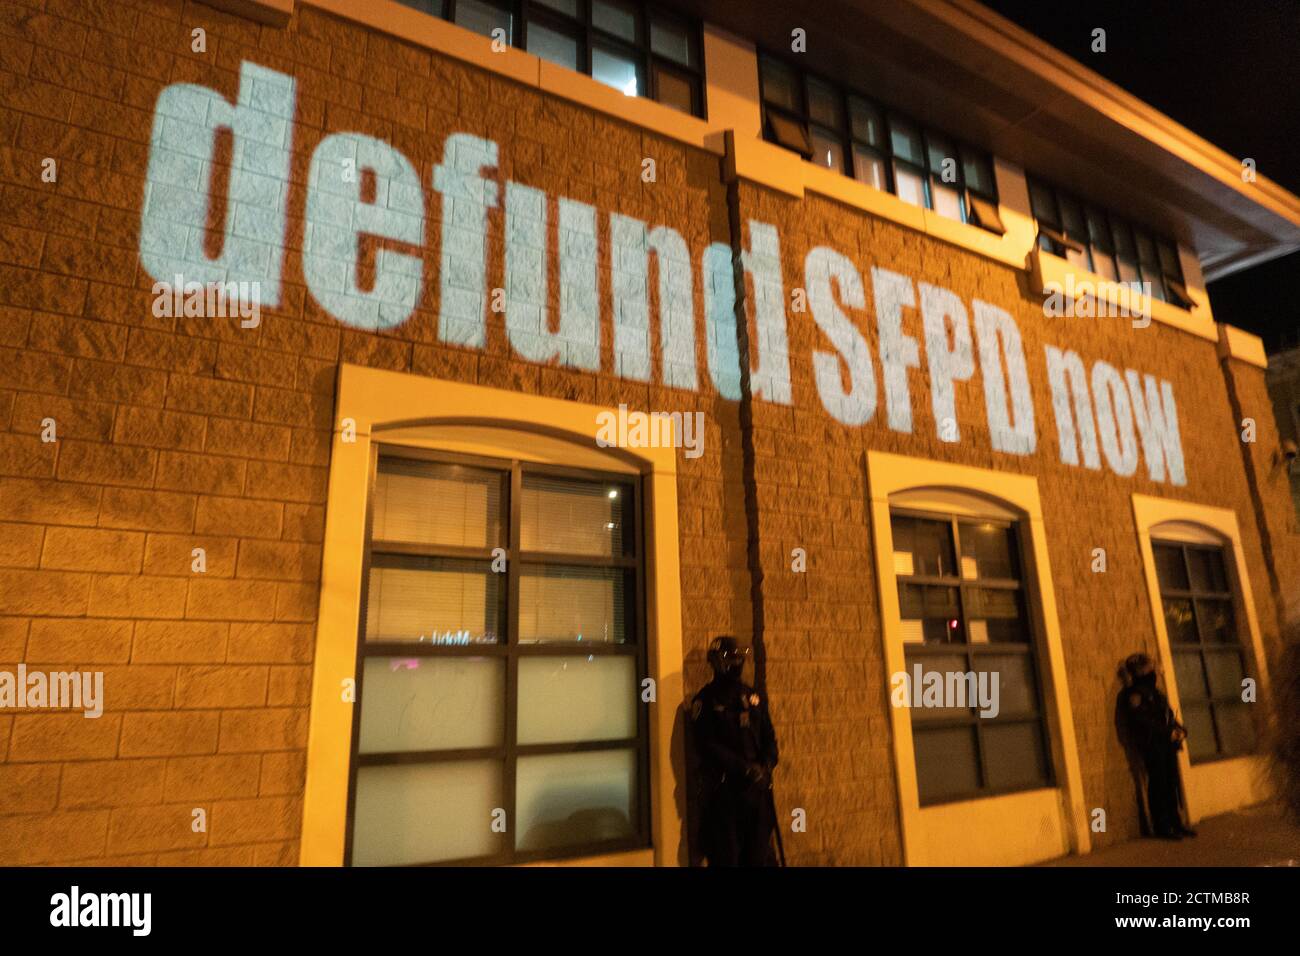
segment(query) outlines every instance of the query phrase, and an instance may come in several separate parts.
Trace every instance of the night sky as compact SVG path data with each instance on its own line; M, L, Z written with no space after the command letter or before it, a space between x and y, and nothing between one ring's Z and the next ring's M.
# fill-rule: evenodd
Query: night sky
M1300 195L1300 164L1294 151L1300 147L1300 0L1083 0L1069 5L1041 0L981 0L984 4L1145 101L1233 156L1255 158L1259 173ZM1288 335L1300 346L1300 252L1211 283L1208 289L1215 318L1260 334L1272 346ZM1106 29L1107 51L1100 54L1091 52L1093 28Z

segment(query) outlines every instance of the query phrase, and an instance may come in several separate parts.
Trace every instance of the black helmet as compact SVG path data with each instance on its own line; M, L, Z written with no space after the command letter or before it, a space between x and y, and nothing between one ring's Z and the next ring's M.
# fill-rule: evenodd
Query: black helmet
M711 642L707 657L715 675L720 678L739 679L743 670L745 659L750 655L750 648L740 645L736 637L729 635L723 635L716 638Z

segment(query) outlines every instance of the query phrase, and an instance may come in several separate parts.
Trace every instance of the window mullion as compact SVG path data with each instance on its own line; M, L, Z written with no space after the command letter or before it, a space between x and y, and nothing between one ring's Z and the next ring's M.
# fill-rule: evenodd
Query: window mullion
M517 818L516 793L518 736L517 723L518 714L519 588L520 570L518 557L520 550L521 529L522 475L519 460L511 461L510 481L507 572L508 577L506 620L507 641L504 734L505 755L503 771L503 801L506 814L506 853L513 859Z

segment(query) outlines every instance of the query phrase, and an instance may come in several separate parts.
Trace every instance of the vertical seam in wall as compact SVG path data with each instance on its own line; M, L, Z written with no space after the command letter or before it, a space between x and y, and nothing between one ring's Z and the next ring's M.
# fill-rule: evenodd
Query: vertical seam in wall
M1266 521L1264 504L1259 484L1246 442L1239 441L1240 451L1263 556L1270 589L1275 621L1280 635L1286 632L1283 606L1281 582L1277 574L1272 536ZM1234 417L1233 431L1241 427L1240 423L1244 418L1243 409L1229 364L1232 360L1230 356L1223 356L1219 362ZM1269 646L1265 642L1264 651L1268 654Z
M756 481L756 459L753 435L752 355L750 346L743 251L743 238L739 205L739 180L734 178L727 184L728 219L732 252L733 276L735 287L735 317L740 369L739 421L742 449L742 477L747 537L747 562L751 580L752 636L755 687L766 699L765 613L759 531L759 515ZM728 149L735 149L728 137Z

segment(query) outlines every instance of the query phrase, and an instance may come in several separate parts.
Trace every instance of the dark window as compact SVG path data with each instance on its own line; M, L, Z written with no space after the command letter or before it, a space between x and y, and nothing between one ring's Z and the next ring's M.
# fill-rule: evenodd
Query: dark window
M925 130L908 119L818 77L801 72L782 61L766 55L759 57L764 137L812 161L956 221L970 223L1000 235L1006 231L1000 218L992 164L987 156L936 131Z
M509 863L621 850L649 845L648 718L638 690L646 672L639 481L635 477L381 447L377 454L368 523L350 783L347 859L350 865Z
M894 510L891 523L908 680L912 681L918 664L924 673L939 672L947 682L950 674L998 675L998 714L981 718L979 706L911 709L919 795L923 805L1050 785L1053 779L1037 664L1036 643L1027 605L1018 529L1014 523Z
M1132 286L1154 298L1189 310L1193 304L1185 288L1175 244L1163 241L1158 242L1123 219L1095 206L1085 206L1068 194L1036 179L1029 179L1031 211L1039 224L1039 247L1103 278Z
M1236 621L1233 596L1222 548L1169 542L1153 542L1153 552L1184 725L1188 729L1187 750L1193 761L1244 754L1255 750L1255 728L1248 704L1242 701L1242 679L1247 676L1245 656Z
M584 73L628 95L650 98L686 113L700 117L704 111L699 24L639 0L397 0L403 4L453 22L489 37L499 28L507 43L524 49L552 63Z

